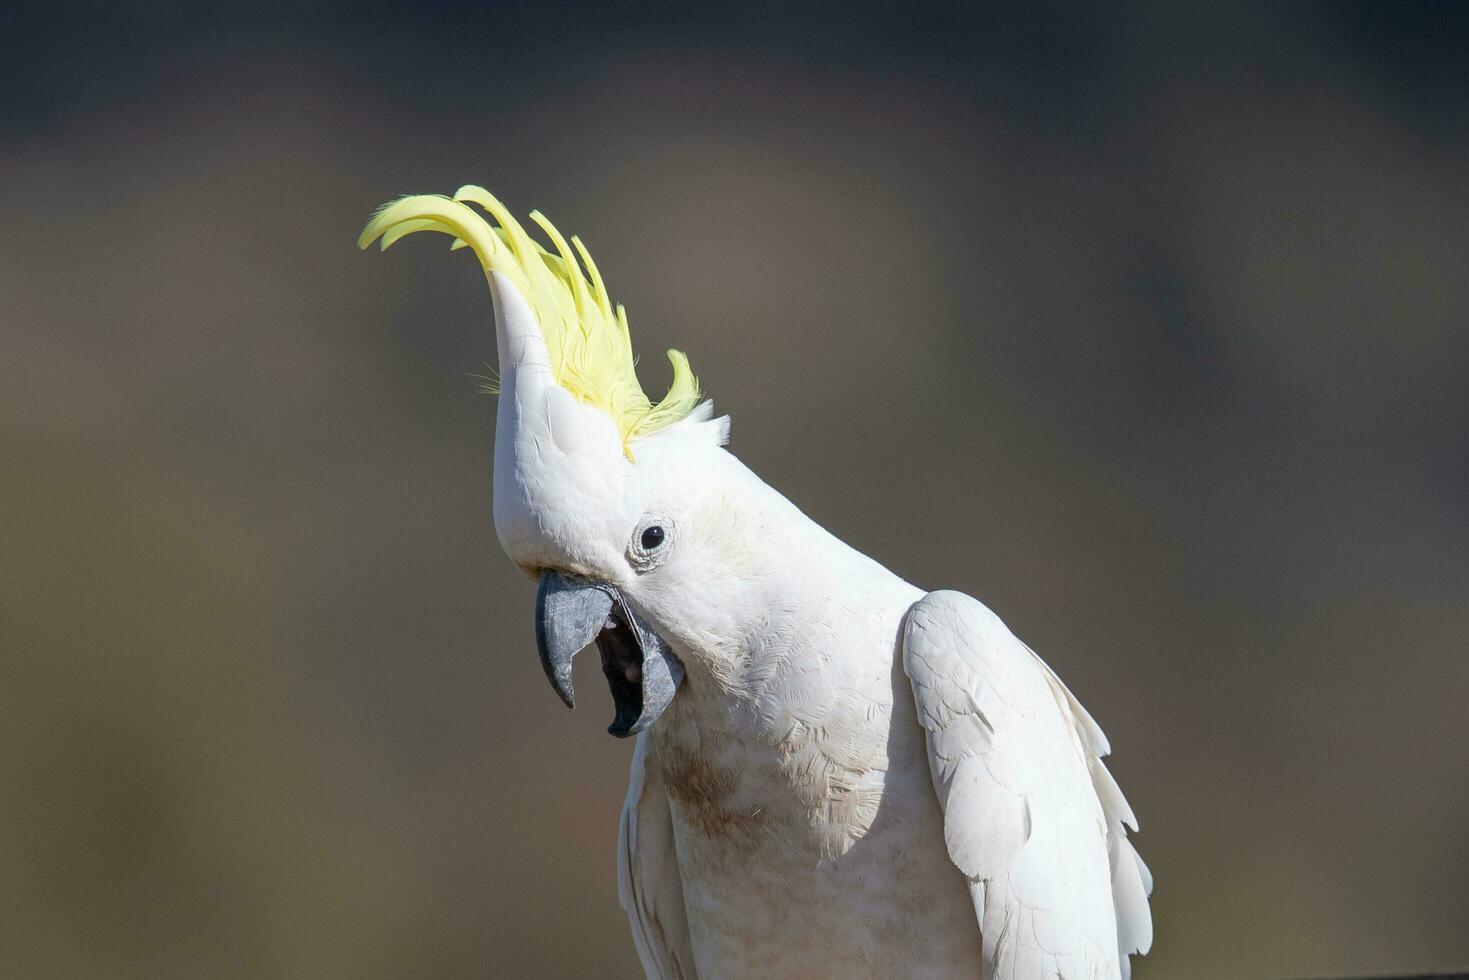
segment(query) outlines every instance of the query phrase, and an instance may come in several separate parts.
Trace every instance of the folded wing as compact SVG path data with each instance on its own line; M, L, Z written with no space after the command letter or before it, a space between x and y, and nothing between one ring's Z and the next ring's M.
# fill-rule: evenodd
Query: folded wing
M925 728L932 781L945 815L945 838L950 857L969 882L981 933L987 978L1021 980L1129 977L1129 954L1146 952L1151 945L1150 874L1128 839L1125 825L1136 829L1136 818L1101 760L1110 750L1101 730L1051 670L983 604L958 592L934 592L919 600L908 613L903 634L904 668L911 682L920 722Z
M618 877L620 902L627 914L637 952L649 980L694 980L697 976L693 960L675 847L668 799L653 754L647 730L638 736L632 761L628 794L621 814L618 847Z

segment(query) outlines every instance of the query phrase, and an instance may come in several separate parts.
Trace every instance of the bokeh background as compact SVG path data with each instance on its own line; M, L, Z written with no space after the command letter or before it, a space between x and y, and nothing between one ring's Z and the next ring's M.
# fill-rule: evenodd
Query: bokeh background
M1469 7L1355 4L972 8L969 4L520 5L403 3L135 4L97 0L0 7L0 976L14 977L636 977L636 960L615 895L613 840L631 746L604 735L611 712L594 662L580 665L583 708L568 714L546 685L532 647L533 587L501 555L489 521L493 405L471 378L495 357L489 296L471 258L419 237L383 256L353 247L366 215L386 198L475 182L584 236L630 315L650 392L668 383L662 348L680 346L733 424L733 450L816 519L917 583L978 594L1052 662L1108 730L1156 880L1157 951L1138 967L1141 978L1324 975L1465 966L1469 949Z

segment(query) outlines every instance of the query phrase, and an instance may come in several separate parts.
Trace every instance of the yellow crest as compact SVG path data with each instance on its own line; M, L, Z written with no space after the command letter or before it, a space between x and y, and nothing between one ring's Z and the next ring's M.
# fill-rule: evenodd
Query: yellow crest
M619 427L625 451L629 441L674 424L690 414L701 397L686 357L677 350L668 351L674 377L666 396L654 405L638 383L625 310L620 304L613 307L595 263L577 236L568 243L549 221L536 210L529 216L545 233L558 251L554 254L539 246L499 201L483 188L466 184L451 198L438 195L408 196L385 205L375 213L359 237L358 246L364 249L380 236L383 250L404 236L419 231L436 231L452 236L454 249L467 246L474 250L487 276L496 271L509 278L530 304L548 348L556 381L576 398L609 414ZM466 202L481 206L497 224L492 225Z

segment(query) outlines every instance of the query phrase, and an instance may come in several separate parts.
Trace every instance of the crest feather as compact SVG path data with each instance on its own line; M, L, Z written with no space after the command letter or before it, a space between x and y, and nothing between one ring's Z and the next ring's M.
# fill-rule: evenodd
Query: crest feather
M511 280L533 309L549 353L556 382L578 399L611 415L621 434L624 445L682 421L694 411L700 400L698 383L683 352L669 350L674 378L664 398L654 405L638 382L625 309L612 304L598 268L580 239L574 236L568 241L538 210L528 215L553 243L554 253L537 244L502 203L482 187L466 184L451 198L440 195L412 195L386 204L374 214L359 237L358 246L365 249L380 236L383 250L404 236L421 231L435 231L451 236L453 250L467 246L475 252L485 273L498 272ZM475 204L493 219L493 225L468 204Z

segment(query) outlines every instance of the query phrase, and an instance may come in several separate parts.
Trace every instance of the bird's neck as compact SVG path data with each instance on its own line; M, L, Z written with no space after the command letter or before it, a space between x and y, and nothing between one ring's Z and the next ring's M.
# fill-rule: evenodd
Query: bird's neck
M719 606L720 628L677 640L688 674L678 694L652 732L671 793L689 822L738 835L761 820L768 830L774 821L807 842L823 858L840 853L867 829L886 763L881 750L894 717L897 636L904 613L922 593L823 529L773 489L746 471L737 474L729 489L733 541L762 543L763 551L730 559L751 562L748 575L721 576L722 590L707 601ZM855 737L834 742L825 732L847 732ZM897 708L911 714L911 696Z

